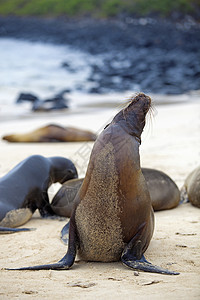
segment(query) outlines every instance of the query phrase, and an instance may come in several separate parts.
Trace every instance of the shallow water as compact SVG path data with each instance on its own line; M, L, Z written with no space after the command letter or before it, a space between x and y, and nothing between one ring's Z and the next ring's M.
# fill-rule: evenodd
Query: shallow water
M13 91L13 97L17 92L31 92L43 97L67 88L74 90L76 90L79 84L84 82L89 72L88 61L93 58L80 51L72 49L68 46L47 44L45 43L25 41L15 39L1 38L0 41L0 55L1 83L0 103L12 103L14 99L9 96L6 100L4 94L6 94L9 89ZM69 62L72 70L70 71L62 67L62 62Z
M34 94L42 99L52 97L57 93L65 89L70 89L71 93L78 91L81 86L86 86L86 80L90 71L90 63L95 59L90 55L74 49L66 45L55 45L39 42L33 42L7 38L0 38L0 68L1 72L0 87L0 106L6 109L6 107L14 104L20 92ZM63 62L69 64L71 68L65 68L62 66ZM24 105L20 107L23 109Z
M92 83L88 83L87 79L91 71L91 65L94 61L101 64L101 55L95 57L91 55L73 48L67 45L56 45L40 42L25 41L12 38L0 38L0 121L8 120L21 116L30 115L32 104L28 102L24 102L16 105L16 100L20 93L30 93L36 95L42 100L52 97L57 93L67 89L71 90L69 94L65 93L65 98L69 99L69 104L70 108L85 106L91 106L91 104L96 104L102 101L106 106L114 100L117 104L122 94L103 95L91 95L86 92L87 88L91 87ZM63 68L63 62L70 66Z
M70 93L65 95L69 101L69 105L71 109L75 108L86 107L107 108L111 106L117 106L133 94L136 90L127 91L122 93L98 94L90 94L86 91L96 83L89 83L87 79L91 71L91 66L94 62L100 66L103 62L103 55L92 56L92 55L73 48L67 45L54 45L49 43L28 41L11 38L0 38L0 121L26 115L33 116L31 110L32 104L27 102L22 104L15 104L17 98L20 93L31 93L43 100L49 97L53 97L57 93L69 88ZM167 97L167 101L158 99L158 102L170 102L170 97ZM180 101L184 100L182 96L179 96ZM67 64L67 67L63 67L63 63Z

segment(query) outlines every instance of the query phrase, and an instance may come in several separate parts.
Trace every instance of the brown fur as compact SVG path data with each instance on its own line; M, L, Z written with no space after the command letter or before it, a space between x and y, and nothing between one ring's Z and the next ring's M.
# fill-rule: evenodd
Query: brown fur
M90 131L75 128L71 127L62 127L57 125L52 124L45 126L25 134L15 134L3 136L3 140L6 140L10 142L68 142L87 141L93 141L96 139L96 135Z
M146 183L140 168L139 147L140 138L145 122L145 117L150 105L150 98L143 94L139 94L131 102L128 107L121 111L106 128L97 139L93 148L86 176L75 200L75 221L80 242L79 255L84 259L96 261L118 261L125 245L141 230L142 250L145 251L149 244L153 231L154 223L150 197Z
M175 208L179 204L180 200L180 192L175 182L165 173L159 170L152 169L148 168L141 168L142 172L147 183L148 189L150 194L151 202L154 211L158 211L163 210ZM52 210L58 215L70 218L73 208L74 201L77 193L81 186L83 182L84 178L80 178L78 179L73 179L65 182L56 194L53 199L51 205Z
M103 261L111 261L117 259L118 261L124 246L122 235L122 229L120 219L118 216L120 211L119 200L119 196L117 192L117 189L119 182L115 165L115 161L113 153L113 147L111 143L108 143L101 151L96 160L93 170L93 175L84 198L81 202L76 211L76 223L81 241L80 250L81 248L80 254L82 258L86 260ZM106 160L107 164L102 165L102 160ZM105 175L107 178L105 181ZM102 207L103 209L103 215L102 212ZM90 224L89 229L88 224Z
M192 171L188 176L185 181L184 186L185 187L188 199L191 203L193 205L200 208L200 167L198 167Z

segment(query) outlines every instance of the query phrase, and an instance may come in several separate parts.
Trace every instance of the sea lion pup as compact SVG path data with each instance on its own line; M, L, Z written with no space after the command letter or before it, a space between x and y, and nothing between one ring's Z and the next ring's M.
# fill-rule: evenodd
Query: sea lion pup
M127 107L123 109L116 115L111 123L107 125L94 144L85 178L75 200L75 206L70 221L68 250L66 254L59 262L47 265L43 265L31 267L20 268L20 270L29 270L52 269L59 270L64 269L68 269L73 265L77 251L81 259L88 261L94 261L109 262L121 260L125 265L133 269L151 272L174 275L179 273L169 271L153 265L146 260L143 254L147 248L151 240L154 228L154 216L149 193L148 188L140 167L139 146L141 141L140 137L145 124L145 117L151 105L151 98L142 93L140 93L132 99Z
M184 185L182 189L181 190L181 200L183 203L185 199L184 199L185 197L187 202L188 201L193 205L199 208L200 208L200 166L196 168L187 176L187 177L184 183Z
M50 206L47 191L51 184L59 181L61 184L67 180L77 177L77 171L72 161L63 157L56 156L47 158L40 155L32 155L22 161L4 176L0 178L0 227L17 227L27 222L38 207L41 217L46 217L54 214ZM22 231L21 230L11 230L10 232ZM5 232L5 228L1 230Z
M70 142L91 141L95 141L96 139L96 135L90 131L71 127L64 127L54 124L50 124L48 125L40 128L28 133L24 134L15 134L3 136L2 139L11 142Z
M175 207L179 204L180 198L180 192L175 182L165 173L161 171L149 168L141 168L143 174L147 184L150 195L152 206L155 211L170 209ZM72 179L64 183L58 191L53 198L51 203L51 207L55 214L65 217L70 218L73 209L73 205L75 197L83 182L84 178L78 178L76 179Z

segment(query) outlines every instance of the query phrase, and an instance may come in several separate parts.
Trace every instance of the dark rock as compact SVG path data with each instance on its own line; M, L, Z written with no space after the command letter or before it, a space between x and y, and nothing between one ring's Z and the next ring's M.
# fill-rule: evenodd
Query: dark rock
M37 41L50 42L58 44L66 44L86 52L99 59L95 63L91 63L91 71L87 80L95 85L86 90L84 82L80 82L75 88L81 90L97 93L116 91L123 91L133 89L137 84L140 90L157 93L175 94L197 89L200 87L200 25L191 19L175 22L170 20L150 19L135 19L126 17L124 20L100 20L84 19L76 20L52 19L0 17L0 37L11 37L20 38ZM62 65L67 71L76 72L71 66L69 62L65 61Z

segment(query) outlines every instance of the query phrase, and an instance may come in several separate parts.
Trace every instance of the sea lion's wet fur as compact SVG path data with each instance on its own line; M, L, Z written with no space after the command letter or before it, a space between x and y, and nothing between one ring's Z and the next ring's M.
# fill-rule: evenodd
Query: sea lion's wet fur
M16 227L24 224L29 220L36 209L38 208L43 217L54 214L50 206L47 191L51 184L55 182L59 182L62 183L69 179L76 178L77 176L77 171L72 161L63 157L51 157L47 158L40 155L32 155L22 161L11 170L4 176L0 178L0 227Z
M67 142L88 141L95 141L96 139L96 135L90 131L76 128L72 127L64 127L54 124L50 124L48 125L24 134L15 134L3 136L2 140L6 140L10 142Z

